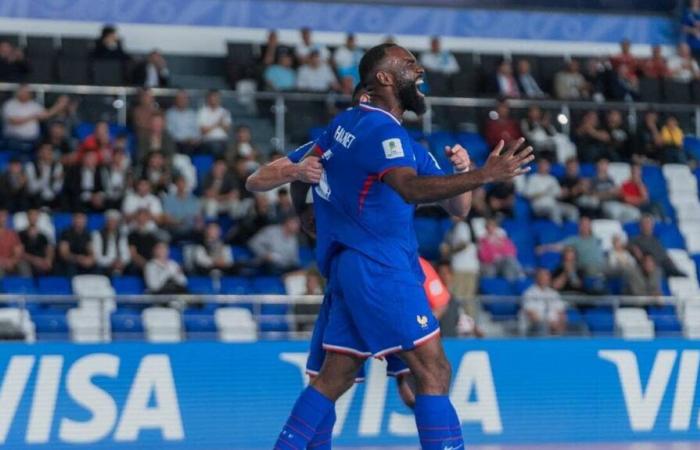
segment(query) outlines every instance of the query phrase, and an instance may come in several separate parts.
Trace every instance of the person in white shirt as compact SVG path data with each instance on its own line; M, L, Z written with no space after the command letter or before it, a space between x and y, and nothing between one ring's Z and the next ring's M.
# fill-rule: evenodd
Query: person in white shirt
M107 276L120 275L123 273L130 261L130 254L127 236L121 229L121 214L115 210L110 210L105 213L105 225L103 229L93 231L91 236L92 246L95 256L98 269Z
M29 193L33 197L34 205L51 206L62 191L64 178L63 165L59 162L54 160L53 149L51 143L45 142L40 145L38 149L35 161L28 162L25 166L25 170L27 177Z
M151 221L159 222L163 213L161 200L152 193L151 184L147 179L139 179L136 183L136 189L127 193L122 206L122 212L125 216L127 220L130 224L141 209L147 210L151 217Z
M207 93L205 104L200 108L197 119L205 151L217 155L222 155L226 149L226 145L229 137L228 134L232 124L231 113L221 106L221 99L220 94L217 90L212 90Z
M359 63L364 53L361 49L357 47L355 37L353 34L348 34L346 38L346 42L344 46L337 48L333 56L335 65L340 79L349 76L353 78L353 86L360 82L359 75Z
M430 72L440 73L446 75L451 75L456 74L460 70L458 62L452 53L441 49L441 43L439 37L433 37L431 41L431 50L422 54L420 57L420 62L427 71Z
M442 256L450 261L452 271L453 293L463 304L464 308L470 316L476 317L478 313L475 298L478 283L479 265L477 247L473 241L470 227L461 217L452 216L453 226L446 236L440 248Z
M522 307L523 315L527 328L528 334L535 335L540 335L549 333L554 334L563 334L566 330L567 323L566 310L566 306L558 292L551 287L551 277L550 273L547 269L541 268L537 270L535 284L527 289L523 294L522 299Z
M146 286L149 292L153 294L183 294L187 293L187 279L178 263L169 258L169 249L167 244L163 242L159 242L154 248L153 253L153 257L146 265L144 271L144 278Z
M14 97L6 101L2 107L3 127L3 134L7 138L28 142L35 142L40 136L40 122L56 115L63 111L67 107L69 100L67 96L60 96L51 108L47 110L32 98L32 93L29 87L23 84L19 86Z
M607 263L608 265L607 270L609 276L620 276L626 271L635 267L637 263L633 256L628 251L625 246L622 236L618 235L614 235L612 241L612 247L608 253Z
M221 239L221 230L219 226L216 222L211 222L206 226L202 243L196 246L194 252L194 264L198 271L211 275L215 270L220 274L230 272L233 267L234 263L231 247L225 244Z
M313 51L307 60L307 63L299 68L297 76L297 89L304 91L326 92L332 90L338 91L340 87L336 77L329 65L320 58L320 54L316 51Z
M578 221L579 217L579 211L575 206L559 200L561 193L561 188L556 178L550 174L551 165L547 159L541 158L538 162L537 173L536 173L527 178L524 195L531 201L532 209L537 216L548 218L558 224L562 223L564 219L571 221Z
M175 141L180 152L188 153L198 145L200 138L200 132L197 114L189 105L189 96L185 90L179 90L174 99L174 105L168 109L165 115L166 123L166 128Z
M692 56L691 50L687 43L680 43L677 48L677 55L670 57L668 61L668 68L672 79L678 82L689 83L694 80L700 79L700 68L696 60Z
M311 30L306 27L300 30L302 43L297 45L295 49L295 53L298 63L302 65L307 63L313 52L319 53L320 59L324 62L329 62L330 53L327 47L321 44L317 44L312 42Z

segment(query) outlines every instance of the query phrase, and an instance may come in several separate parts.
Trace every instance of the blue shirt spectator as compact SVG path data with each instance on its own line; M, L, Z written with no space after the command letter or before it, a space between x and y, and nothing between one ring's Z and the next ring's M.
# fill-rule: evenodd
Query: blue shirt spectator
M290 54L286 53L281 53L276 64L269 66L265 69L264 76L266 82L270 88L277 91L288 90L293 90L296 86L297 79L295 70L292 67L293 60Z
M361 49L356 46L355 37L353 34L348 34L346 40L346 44L338 48L335 52L333 57L339 78L342 79L349 76L353 78L353 86L359 83L359 63L364 53Z
M189 98L186 91L180 90L176 95L174 101L174 106L168 109L165 115L167 130L178 144L195 144L200 138L199 128L197 120L197 114L193 109L189 107Z

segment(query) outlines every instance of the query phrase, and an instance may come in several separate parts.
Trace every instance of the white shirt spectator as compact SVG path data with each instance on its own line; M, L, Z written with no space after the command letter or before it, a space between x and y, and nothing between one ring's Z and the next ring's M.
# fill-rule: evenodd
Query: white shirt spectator
M537 208L537 204L550 204L557 199L561 192L561 188L557 180L553 175L536 173L528 177L525 189L525 196L531 199L533 207Z
M122 211L124 215L131 216L141 209L146 209L150 212L152 216L160 216L163 212L161 201L158 197L153 194L148 194L144 196L141 196L134 192L129 192L125 198L122 207Z
M455 273L478 273L479 269L479 263L477 251L477 247L473 241L470 226L465 222L461 221L455 224L453 228L447 236L446 241L449 246L453 248L466 244L465 248L457 252L452 254L451 267Z
M330 57L330 53L327 47L321 44L317 44L313 43L309 45L302 43L297 45L295 49L295 53L298 59L302 61L306 60L312 52L317 51L321 60L324 61L328 61Z
M166 121L166 128L176 142L181 142L189 140L195 140L199 139L199 132L198 117L196 112L190 108L180 109L173 107L168 109L165 115Z
M549 287L543 288L535 284L527 289L523 294L523 309L534 314L543 320L550 322L557 321L560 314L566 310L566 306L557 291Z
M168 281L172 280L183 287L187 284L187 279L179 265L174 260L168 260L167 262L163 263L158 260L154 259L146 263L144 270L144 280L149 291L158 291L163 288Z
M230 246L221 244L213 248L208 248L200 244L195 247L194 254L194 262L197 267L203 269L209 269L213 267L215 259L222 259L224 263L229 265L233 263L233 254Z
M249 242L249 246L255 255L259 258L264 259L269 256L269 260L274 264L283 267L291 267L299 264L299 246L297 236L290 237L284 233L282 225L269 225L253 236Z
M48 213L41 211L37 221L37 227L41 233L45 235L51 244L55 246L56 240L56 235L55 228L51 219L51 217ZM18 212L13 215L12 220L13 229L18 233L28 228L29 224L27 214L26 212Z
M10 119L22 119L33 116L36 116L45 112L45 108L37 102L32 100L21 102L16 98L12 98L3 104L3 113L4 128L3 132L5 137L23 140L37 140L40 135L40 124L38 118L16 125L10 124Z
M26 164L25 169L28 181L29 192L47 202L53 201L56 196L60 193L63 185L63 166L58 162L51 164L38 164L31 162Z
M700 68L696 60L692 58L686 59L677 55L668 59L668 68L671 74L671 78L675 81L688 83L700 75Z
M457 61L453 54L444 50L438 53L430 52L423 53L420 58L420 62L427 71L441 73L447 75L451 75L459 72L459 66Z
M109 268L119 259L125 266L130 260L130 255L127 236L123 233L118 233L117 236L111 235L104 243L103 234L97 230L92 233L91 243L96 260L97 266L101 268Z
M301 90L318 91L327 91L331 89L336 80L334 73L328 65L324 63L322 63L316 67L313 67L309 65L304 65L299 68L297 79L297 88Z
M361 49L357 48L351 49L346 46L342 46L337 48L333 56L335 64L340 74L343 74L359 66L359 63L364 53Z
M231 126L232 121L230 112L221 106L213 109L207 105L203 105L200 109L197 116L198 127L211 127L221 122L226 125ZM207 133L202 136L204 141L219 141L228 139L228 135L226 131L220 127L214 127Z

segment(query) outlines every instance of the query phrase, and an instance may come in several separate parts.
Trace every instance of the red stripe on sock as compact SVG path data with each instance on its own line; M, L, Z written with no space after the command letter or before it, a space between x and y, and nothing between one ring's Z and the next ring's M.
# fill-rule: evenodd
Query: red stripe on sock
M312 427L307 423L298 417L293 415L291 415L290 418L295 420L297 421L306 427L313 432L315 432L315 428Z
M311 444L308 445L307 448L314 448L328 443L332 440L330 439L328 439L319 443Z
M289 428L297 433L306 439L310 441L311 437L305 434L296 428L289 424L284 425L288 428Z

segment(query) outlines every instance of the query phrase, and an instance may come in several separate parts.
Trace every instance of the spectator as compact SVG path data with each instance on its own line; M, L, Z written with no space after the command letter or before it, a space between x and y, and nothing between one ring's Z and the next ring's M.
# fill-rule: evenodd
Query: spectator
M653 257L647 254L642 257L641 266L635 264L628 268L623 273L623 294L634 296L662 296L662 274Z
M333 58L338 75L340 79L347 77L351 77L353 86L360 82L359 69L359 63L364 53L361 49L357 47L356 42L355 35L349 32L346 38L345 45L337 48L334 53Z
M132 230L128 235L129 255L131 263L128 269L130 273L141 274L147 263L153 256L153 252L154 248L160 239L160 232L151 219L150 213L147 209L143 208L136 213L134 226Z
M636 100L639 98L639 80L636 73L626 64L620 64L617 68L610 87L611 97L617 100L623 100L627 101Z
M587 81L580 72L580 65L577 60L571 59L567 64L566 69L556 73L554 81L554 90L556 98L563 100L574 100L589 98L589 89Z
M498 95L507 98L519 98L521 95L517 80L513 75L513 69L510 60L503 59L499 64L497 68L496 79L498 90Z
M165 58L160 54L158 50L152 50L145 59L140 62L133 68L132 79L134 85L148 88L167 87L169 83L169 72Z
M221 97L219 92L215 90L210 90L206 96L205 104L200 109L198 113L198 123L203 142L202 149L205 153L210 153L216 155L222 155L226 148L226 144L228 140L228 133L232 123L230 112L221 106Z
M62 164L54 159L54 155L51 143L45 142L38 147L36 159L26 164L25 169L29 194L32 198L32 204L36 206L50 206L54 205L63 188L63 168Z
M128 223L131 223L141 210L145 210L148 213L150 221L160 222L163 211L161 201L158 197L153 194L150 182L146 179L140 179L136 181L136 189L126 194L122 207L122 211Z
M560 265L553 274L552 287L558 291L563 293L574 294L586 293L585 282L585 271L579 266L577 254L576 250L572 247L565 247L562 253L562 260Z
M645 111L643 124L638 129L636 150L635 151L636 155L635 159L639 162L643 162L650 160L660 162L663 156L663 142L659 125L657 112L651 110L646 112Z
M268 66L278 61L281 54L293 55L294 50L290 47L280 44L279 43L277 32L273 30L269 30L268 37L266 42L261 49L261 61L263 66Z
M19 146L25 143L33 146L40 137L40 122L55 116L65 109L69 101L67 96L60 96L50 108L46 109L32 98L32 93L28 85L22 84L18 88L13 98L6 101L3 105L2 111L3 121L3 134L6 139L11 139L17 141Z
M85 210L94 211L103 211L105 208L105 181L107 174L103 167L98 165L96 153L87 153L82 160L82 164L77 164L69 167L66 174L65 185L63 197L65 206L72 211L81 211Z
M610 276L620 276L627 270L636 266L637 264L635 260L626 248L621 236L617 234L613 236L612 243L612 249L608 252L607 265L607 271Z
M654 258L656 265L664 271L664 276L669 277L683 277L687 275L678 268L668 255L665 248L659 240L654 236L654 229L655 221L651 215L644 215L640 222L640 234L629 241L629 249L638 262L642 262L646 254L650 255Z
M92 58L97 59L115 59L124 61L129 59L129 55L123 50L121 40L118 34L116 27L112 25L105 25L102 29L101 34L95 43L95 46L91 54Z
M26 74L30 72L30 66L28 63L22 50L17 48L7 41L0 41L0 80L7 82L15 82L21 80Z
M624 203L635 207L645 213L653 214L661 219L664 216L662 208L656 203L651 203L647 189L642 177L642 167L638 164L632 164L631 169L631 177L623 183L621 187L621 195Z
M175 142L165 126L165 120L162 112L156 112L151 116L148 129L142 130L138 136L137 155L138 162L144 162L149 154L153 152L160 152L170 160L177 151Z
M299 67L297 79L297 88L303 91L326 92L332 90L338 91L340 87L335 75L330 67L325 61L321 59L320 54L316 51L312 51L306 60L307 63Z
M565 333L567 324L566 307L558 292L551 287L551 275L547 269L539 268L536 273L535 284L528 288L523 294L523 309L526 322L528 335L542 335L551 334L560 335Z
M169 258L169 248L167 244L163 242L158 242L153 249L153 258L149 260L144 269L144 280L149 293L157 295L172 294L187 294L187 279L178 263Z
M184 153L192 153L195 148L199 145L200 137L197 114L189 105L190 100L187 91L181 89L177 93L174 99L174 105L166 111L165 119L166 121L166 129L169 134L175 141L179 152Z
M478 249L478 253L481 264L481 271L483 276L492 277L505 277L509 282L524 277L523 271L517 259L517 250L513 242L509 239L504 230L500 228L495 219L487 219L486 224L486 234L479 240Z
M680 43L677 48L677 54L669 59L668 66L671 78L675 81L683 83L689 83L694 80L700 79L700 68L696 60L692 56L690 48L687 43Z
M164 212L163 219L166 228L176 241L187 239L192 239L195 233L203 228L202 207L201 200L190 192L187 188L187 183L185 178L181 176L177 176L174 181L175 188L175 192L170 193L163 198L163 208Z
M132 108L130 120L134 131L137 135L148 130L151 122L151 118L153 114L159 112L159 106L156 101L153 92L150 88L141 88L139 90L137 104Z
M32 275L47 275L51 273L53 268L55 253L55 248L51 243L49 238L39 227L39 220L40 214L37 209L31 209L27 211L27 227L18 234L24 250L22 257L23 262L28 265Z
M688 162L683 148L684 134L678 123L678 120L673 116L668 116L665 121L663 126L660 131L660 137L663 148L661 161L664 163L677 163L684 164Z
M592 195L590 179L580 177L580 169L578 161L574 158L569 158L565 164L565 174L560 183L562 191L561 196L561 200L576 206L585 215L591 215L595 213L599 206L599 202L597 198Z
M240 200L240 192L238 189L238 181L232 172L228 168L224 159L217 159L214 163L210 173L206 176L202 187L203 197L203 206L206 218L216 218L221 212L230 212Z
M426 71L440 74L448 76L454 75L460 71L459 65L454 55L450 52L441 48L441 42L439 37L435 36L431 38L430 51L422 53L420 57L420 63Z
M86 227L87 219L86 215L80 211L73 214L72 223L70 227L62 232L60 236L58 245L59 261L59 266L64 275L71 276L79 274L91 273L95 268L95 258L91 243L90 235Z
M105 213L105 224L103 228L92 232L91 241L95 256L97 269L102 273L108 276L118 276L123 274L130 262L130 254L127 236L123 231L121 227L121 214L115 210L110 210Z
M235 138L233 143L227 154L227 159L229 162L233 162L240 158L255 164L255 168L257 168L257 161L259 153L257 147L253 141L252 133L250 127L246 125L239 125L235 131Z
M517 79L520 91L523 93L524 97L531 98L543 98L547 96L540 87L537 81L532 74L530 63L527 59L520 59L517 64Z
M595 111L588 111L583 117L575 133L575 139L577 146L578 159L582 162L591 163L606 155L611 141L610 134L600 126L598 115Z
M31 202L27 177L21 162L18 158L14 157L10 160L5 170L0 176L0 208L7 209L11 212L24 211L30 206Z
M81 164L87 154L93 154L98 165L107 163L111 160L113 149L113 143L109 131L109 124L105 121L100 121L96 123L93 133L85 138L78 148L73 162L77 164Z
M7 210L3 209L0 212L0 276L5 276L11 274L17 274L23 276L30 276L31 274L29 267L23 260L23 255L24 251L22 243L16 231L12 230L8 225L9 214Z
M440 248L442 257L451 263L452 275L452 281L451 285L454 295L463 302L465 309L470 316L475 317L478 313L478 307L475 297L478 285L479 263L477 248L473 240L471 230L468 224L461 217L452 216L452 227L448 232Z
M105 204L108 209L117 209L121 208L125 196L130 182L130 161L124 149L115 148L112 159L106 167L104 171L106 176L104 189L105 193Z
M642 69L644 76L649 77L647 78L662 79L667 78L670 74L666 59L662 54L662 50L660 45L654 45L652 48L652 56L643 63Z
M217 223L211 222L205 227L202 242L194 248L194 264L198 272L210 275L219 275L232 272L234 268L234 262L232 249L221 240L221 229Z
M596 174L592 181L592 189L594 196L596 196L600 203L600 209L604 216L611 219L623 222L627 222L639 220L641 213L637 207L622 202L623 199L621 190L615 183L608 173L609 164L606 159L600 159L596 165Z
M318 54L319 60L324 63L329 62L330 53L328 49L323 45L312 42L312 33L310 29L305 27L300 30L300 32L302 43L296 46L295 52L299 65L308 64L314 52Z
M150 183L152 191L157 197L169 191L171 185L172 175L172 170L171 165L161 152L156 151L148 154L140 170L139 178L147 179Z
M685 12L682 19L682 26L681 30L686 40L686 42L692 51L694 55L700 54L700 0L690 0L688 9Z
M521 121L521 129L529 144L533 146L536 155L540 158L545 158L551 163L556 162L557 158L557 140L556 142L557 131L550 121L550 117L549 113L543 113L539 106L533 105L528 110L527 117Z
M628 39L624 39L624 40L620 42L620 53L612 57L611 61L613 69L617 70L621 66L626 66L630 73L636 73L638 66L638 61L636 57L631 53L631 43Z
M562 251L567 247L571 247L575 252L577 266L584 270L585 276L599 276L602 272L605 262L605 258L602 246L600 240L592 234L592 223L590 217L582 216L579 221L579 229L577 235L571 236L556 244L546 244L537 248L538 252L551 251Z
M256 194L253 199L254 203L251 212L236 222L229 232L227 240L235 245L247 245L248 241L260 230L268 226L279 222L274 209L271 205L267 195L263 194Z
M496 215L504 215L509 217L513 217L513 210L515 203L515 186L512 180L494 184L492 188L487 192L486 199L487 207L490 213Z
M632 154L630 134L624 124L623 117L620 111L612 109L606 115L606 130L610 138L605 155L609 159L615 161L628 161L632 158Z
M61 163L69 163L70 155L74 150L72 142L67 133L65 124L60 121L51 121L48 127L47 137L44 142L50 145L52 150L56 157L61 157Z
M281 224L267 226L258 232L249 242L249 246L258 261L266 272L274 274L280 274L290 272L299 269L300 265L299 256L299 236L300 226L299 219L295 216L289 216L283 220Z
M547 218L558 224L562 223L564 219L571 221L578 221L579 217L578 209L574 206L560 200L562 192L558 181L550 172L551 167L549 161L543 158L538 160L537 173L530 176L527 180L524 195L530 200L534 213L538 216Z
M263 76L268 88L277 91L285 91L294 90L297 85L297 74L293 67L293 59L291 54L287 53L280 53L274 64L267 65Z
M276 202L274 206L274 213L276 222L280 222L283 218L295 213L295 211L291 196L287 188L283 187L277 189L277 195Z
M494 148L500 140L504 140L507 145L510 142L518 139L523 136L517 121L510 116L510 109L506 100L500 100L495 111L491 111L485 125L484 134L489 147Z

